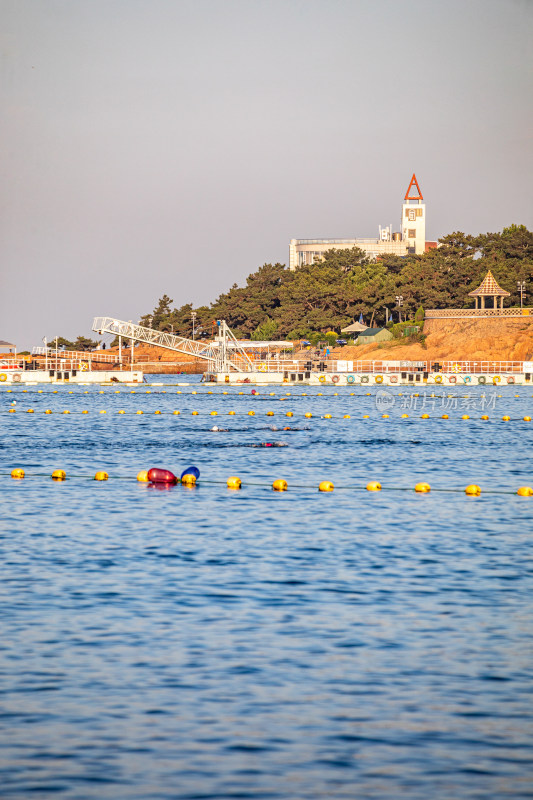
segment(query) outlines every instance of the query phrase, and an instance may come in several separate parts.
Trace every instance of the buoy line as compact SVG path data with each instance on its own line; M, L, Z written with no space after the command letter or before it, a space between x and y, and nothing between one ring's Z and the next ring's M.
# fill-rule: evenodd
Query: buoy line
M90 414L126 416L141 416L145 417L158 416L166 416L181 417L190 416L213 417L225 414L229 416L257 416L256 410L242 411L229 410L228 412L208 411L155 410L145 411L141 409L133 411L127 411L123 409L73 410L68 409L53 411L52 409L36 410L32 408L24 409L11 408L0 412L0 416L8 414L34 414L36 419L40 414L48 415L85 416ZM360 417L345 414L341 416L328 413L320 415L309 412L301 413L290 411L286 412L276 412L288 417L298 416L306 419L343 420L356 420L385 419L395 421L408 419L412 420L445 420L451 422L475 420L494 421L500 419L484 414L478 418L465 414L458 417L451 417L447 414L435 415L424 413L419 416L411 415L405 413L392 415L388 414L375 415L365 414ZM522 421L527 422L533 421L530 415L515 418L506 413L501 418L501 421L510 422ZM275 411L269 410L264 415L270 417L277 416Z
M28 478L51 478L57 482L76 479L83 480L110 481L108 480L131 481L160 486L171 486L180 484L187 487L204 485L225 486L229 489L238 490L247 487L271 488L275 491L288 491L289 483L284 479L275 479L272 484L250 480L243 481L239 476L232 476L225 480L200 479L200 470L193 465L184 469L179 477L167 469L153 468L139 472L136 476L122 475L110 475L107 471L99 470L94 474L67 474L66 470L57 469L50 473L27 473L24 468L17 467L6 473L0 472L0 476L9 476L15 480L22 480ZM413 487L384 486L378 481L371 481L364 486L335 485L330 480L324 480L316 484L290 484L291 489L318 490L322 492L340 491L401 492L414 492L418 494L441 493L464 494L478 497L482 494L503 495L533 496L533 487L523 486L515 490L483 490L477 484L470 484L464 488L433 488L426 482L419 482Z

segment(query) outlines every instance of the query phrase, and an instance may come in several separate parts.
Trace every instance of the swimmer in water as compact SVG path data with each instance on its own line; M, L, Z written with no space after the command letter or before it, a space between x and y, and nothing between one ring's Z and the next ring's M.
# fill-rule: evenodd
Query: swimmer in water
M289 446L285 443L281 442L263 442L258 444L253 444L250 446L255 447L282 447Z
M217 426L213 426L210 430L212 432L227 432L230 430L228 429L224 429Z

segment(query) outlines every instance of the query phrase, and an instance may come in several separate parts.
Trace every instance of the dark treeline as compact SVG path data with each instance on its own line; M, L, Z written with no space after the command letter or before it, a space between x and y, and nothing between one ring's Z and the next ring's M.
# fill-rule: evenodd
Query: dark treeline
M234 286L209 306L194 308L191 303L172 309L172 300L165 293L152 313L144 316L140 323L189 337L192 332L191 312L196 311L195 327L198 335L211 335L215 319L224 319L237 335L256 339L301 338L315 332L338 331L363 315L366 324L384 325L387 307L397 321L396 296L403 296L403 318L412 318L418 308L473 307L473 300L467 293L477 287L489 269L503 288L510 292L509 305L520 305L517 281L526 281L526 292L533 289L533 234L524 226L513 225L501 232L472 236L458 231L440 239L440 247L419 256L385 256L376 261L368 261L361 249L329 250L323 261L290 272L281 264L266 264L248 277L244 287Z
M194 307L189 303L173 309L173 300L165 293L152 313L142 316L140 324L190 337L192 333L191 311L196 311L195 329L198 336L212 336L216 319L224 319L238 336L256 339L296 339L332 330L339 332L362 314L366 324L384 325L387 307L398 321L397 296L403 296L402 318L411 320L418 308L473 307L473 299L467 293L477 287L489 269L503 288L511 293L505 305L520 305L517 281L525 281L527 296L533 291L533 234L524 226L512 225L501 232L473 236L457 232L441 238L439 247L419 256L386 256L370 262L359 248L327 251L324 261L290 272L281 264L266 264L250 275L244 287L233 286L209 306ZM90 348L94 343L79 336L76 342L60 341L74 349Z

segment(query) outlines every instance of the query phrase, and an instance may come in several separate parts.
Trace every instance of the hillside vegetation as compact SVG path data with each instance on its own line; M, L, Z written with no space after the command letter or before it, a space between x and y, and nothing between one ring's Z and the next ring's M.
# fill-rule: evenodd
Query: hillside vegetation
M190 337L192 331L191 312L196 311L196 330L201 335L211 335L215 319L225 319L238 336L257 339L302 338L315 332L338 331L362 315L366 324L385 325L386 308L398 319L396 296L403 296L402 317L412 319L417 308L473 307L468 292L477 287L489 269L503 288L512 294L506 305L520 305L517 281L525 281L527 292L533 275L533 234L524 226L514 225L500 232L472 236L458 231L440 239L440 247L419 256L385 256L376 261L369 261L360 249L329 250L323 261L291 272L281 264L266 264L248 276L245 287L235 285L210 305L195 308L189 303L172 309L173 300L165 294L160 300L152 313L144 315L140 323Z

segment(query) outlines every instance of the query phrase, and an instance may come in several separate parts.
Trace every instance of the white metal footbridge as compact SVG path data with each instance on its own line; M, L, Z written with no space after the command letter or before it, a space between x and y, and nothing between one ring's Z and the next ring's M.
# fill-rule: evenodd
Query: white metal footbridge
M192 356L197 359L207 360L209 371L221 373L230 371L245 372L253 370L253 363L246 352L236 339L224 320L217 320L217 334L212 342L206 343L149 328L136 324L108 317L95 317L93 321L93 330L101 335L105 333L113 334L119 337L119 346L122 346L122 339L141 342Z

